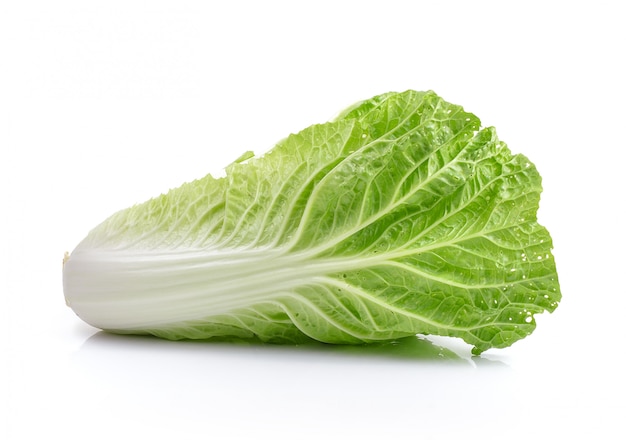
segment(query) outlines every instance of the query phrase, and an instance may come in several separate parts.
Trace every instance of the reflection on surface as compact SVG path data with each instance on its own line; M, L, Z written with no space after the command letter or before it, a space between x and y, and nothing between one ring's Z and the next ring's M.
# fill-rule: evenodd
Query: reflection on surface
M284 359L285 356L314 356L319 359L340 358L362 358L426 363L472 365L503 364L497 361L473 358L468 354L460 354L449 348L434 343L427 339L417 336L363 345L334 345L314 342L298 345L280 345L265 343L257 339L217 338L209 340L193 340L171 341L148 336L118 335L100 331L87 339L81 348L81 353L117 348L122 351L130 349L134 352L158 350L162 354L170 353L221 354L246 355L252 354L265 357L275 356Z

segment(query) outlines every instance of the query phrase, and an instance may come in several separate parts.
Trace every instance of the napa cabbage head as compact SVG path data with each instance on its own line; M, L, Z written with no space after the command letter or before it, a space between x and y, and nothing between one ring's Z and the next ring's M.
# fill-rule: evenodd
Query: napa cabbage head
M66 302L84 321L96 327L118 333L150 334L169 339L224 337L257 338L274 343L297 343L312 339L333 344L360 344L419 334L458 337L472 345L476 354L493 347L506 347L535 330L535 314L555 309L561 297L549 232L536 219L541 187L540 175L526 156L514 155L491 128L482 128L479 118L429 91L384 94L351 106L331 122L311 126L286 138L260 158L248 153L226 168L225 177L207 176L115 214L91 231L64 263L63 277Z

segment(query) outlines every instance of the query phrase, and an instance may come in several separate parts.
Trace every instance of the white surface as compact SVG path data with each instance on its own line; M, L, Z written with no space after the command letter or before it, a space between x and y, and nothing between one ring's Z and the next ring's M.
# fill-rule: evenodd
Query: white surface
M0 2L0 258L0 342L0 437L4 439L61 438L236 438L391 438L395 434L417 438L568 438L574 434L600 439L623 438L626 388L621 354L626 291L624 281L624 134L626 93L622 51L626 36L617 2L464 2L223 2L224 7L189 1L31 2ZM539 220L552 232L564 301L553 315L539 317L536 333L508 349L487 351L481 359L471 359L467 346L450 340L441 351L424 341L385 350L305 348L186 343L104 335L82 323L62 302L61 260L91 228L113 212L227 165L248 148L260 153L289 133L326 120L353 102L385 91L427 88L479 115L485 125L494 125L512 150L532 158L545 179Z

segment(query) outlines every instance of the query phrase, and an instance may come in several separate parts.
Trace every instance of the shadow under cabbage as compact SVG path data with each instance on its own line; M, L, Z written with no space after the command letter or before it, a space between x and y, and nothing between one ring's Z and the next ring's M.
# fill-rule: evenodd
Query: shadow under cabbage
M111 349L113 346L137 349L152 349L159 347L165 350L175 350L179 349L196 351L217 348L221 351L241 352L254 351L260 351L268 354L272 352L288 353L313 354L321 356L344 357L364 357L374 359L384 359L425 363L459 364L477 366L476 357L472 357L468 350L453 349L433 342L421 336L413 336L375 343L359 345L338 345L321 343L313 340L299 344L275 344L264 342L257 338L218 337L202 340L185 340L173 341L147 336L114 334L103 331L99 331L86 340L80 351L103 348ZM506 365L500 362L480 359L481 366L487 364L495 364Z

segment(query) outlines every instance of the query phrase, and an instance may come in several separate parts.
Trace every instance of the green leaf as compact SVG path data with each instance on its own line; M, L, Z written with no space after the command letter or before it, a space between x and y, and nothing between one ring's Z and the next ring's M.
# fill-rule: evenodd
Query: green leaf
M265 341L296 343L310 338L327 343L358 343L388 340L419 333L458 337L473 345L476 354L493 347L505 347L530 334L535 328L534 314L555 309L561 297L549 233L535 220L542 185L540 175L527 157L512 154L492 128L481 128L479 118L429 92L384 93L351 107L330 123L312 126L285 139L260 158L247 153L227 167L225 177L216 179L209 175L149 201L117 213L94 229L70 256L63 269L66 300L81 318L94 326L119 333L146 333L168 338L257 337Z

